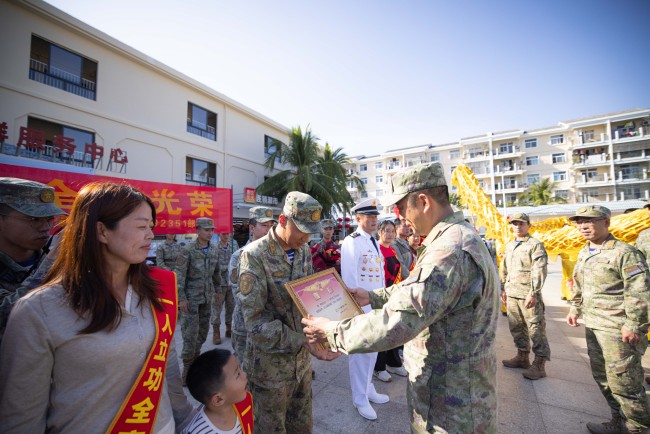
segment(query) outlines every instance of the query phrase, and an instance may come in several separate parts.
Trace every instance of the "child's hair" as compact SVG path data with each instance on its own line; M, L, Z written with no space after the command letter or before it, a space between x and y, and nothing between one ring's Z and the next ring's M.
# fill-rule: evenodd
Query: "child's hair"
M223 370L231 355L230 350L215 348L200 355L190 366L187 374L186 383L191 394L196 400L205 405L210 401L211 397L221 389L225 382L225 376Z

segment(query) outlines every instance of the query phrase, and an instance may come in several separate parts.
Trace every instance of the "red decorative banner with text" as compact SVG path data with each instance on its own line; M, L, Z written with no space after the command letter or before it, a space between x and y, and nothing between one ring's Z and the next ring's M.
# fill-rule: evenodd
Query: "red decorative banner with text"
M192 233L196 232L195 219L202 217L214 218L215 233L232 232L232 189L144 181L113 177L81 174L77 173L27 167L0 164L0 176L21 178L40 182L52 186L55 190L55 204L65 211L69 212L77 192L87 183L98 181L105 181L130 185L140 190L151 198L156 208L157 220L155 234L181 234Z

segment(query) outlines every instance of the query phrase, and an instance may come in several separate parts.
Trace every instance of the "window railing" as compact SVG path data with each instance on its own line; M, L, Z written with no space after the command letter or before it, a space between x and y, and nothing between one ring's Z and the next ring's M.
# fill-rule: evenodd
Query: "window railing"
M190 173L186 173L186 183L190 185L205 186L216 186L216 178L209 177L197 175L193 175Z
M205 124L187 117L187 132L189 132L211 140L216 141L216 128Z
M96 83L55 67L51 67L44 63L30 58L30 65L29 78L33 80L74 94L92 100L96 100Z
M80 151L74 151L72 155L62 152L54 152L54 147L51 145L44 145L44 149L42 150L35 148L26 148L22 146L17 150L16 145L6 143L0 144L0 151L2 154L51 162L67 164L83 167L94 167L91 155Z

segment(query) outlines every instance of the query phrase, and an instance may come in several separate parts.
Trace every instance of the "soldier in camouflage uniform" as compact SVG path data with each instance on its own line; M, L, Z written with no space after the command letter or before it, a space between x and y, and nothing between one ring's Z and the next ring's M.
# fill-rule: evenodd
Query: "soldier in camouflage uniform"
M56 216L66 214L54 204L54 188L41 183L17 178L2 177L0 181L0 340L4 332L10 311L19 298L26 294L28 290L38 285L40 281L31 286L26 285L26 279L36 271L46 256L45 247L49 244L50 232Z
M176 240L176 234L166 234L166 238L164 242L159 244L156 249L156 267L166 270L173 271L181 248L180 244Z
M311 234L320 232L321 205L309 195L298 192L290 192L285 199L285 204L277 226L269 231L267 235L245 247L241 254L239 268L239 298L247 334L246 352L243 363L243 367L248 376L249 386L253 396L256 434L312 433L312 370L310 352L318 357L326 357L335 353L318 350L316 346L308 344L302 332L301 314L283 284L310 275L313 271L310 250L306 244Z
M650 227L640 232L635 243L635 247L643 253L646 259L646 262L650 268ZM644 209L647 209L650 217L650 202L644 206ZM650 376L646 376L645 379L646 383L650 384Z
M246 345L246 330L241 311L241 306L238 297L239 292L238 279L240 257L243 247L232 254L228 268L228 274L230 279L232 292L235 304L232 319L232 329L231 344L235 353L241 364L244 360ZM252 239L248 244L261 238L266 235L276 222L271 208L260 206L249 209L249 229L252 235Z
M196 218L197 239L182 248L178 256L174 269L177 276L179 307L181 314L181 327L183 339L183 347L181 356L184 366L182 376L184 385L188 368L194 359L200 354L201 348L207 337L209 331L211 310L211 301L215 290L220 284L220 273L217 249L210 241L214 233L214 224L213 219L207 218Z
M579 253L573 276L574 281L572 306L566 323L577 328L579 316L584 315L586 341L593 376L611 408L613 418L604 424L588 423L587 427L591 433L647 433L650 425L650 411L643 384L643 373L641 359L647 347L648 317L648 305L650 301L650 279L645 258L637 249L613 237L609 232L610 209L597 205L581 207L571 219L588 242Z
M414 259L408 239L411 229L408 223L402 219L394 219L394 223L396 228L396 238L392 245L396 253L399 262L401 266L401 280L408 278Z
M416 233L428 235L418 250L417 262L408 279L390 287L367 292L360 289L351 289L361 306L370 301L374 311L338 322L322 318L304 319L305 331L311 342L328 341L332 348L347 353L383 351L404 344L404 362L409 375L407 396L412 433L437 432L464 433L477 432L496 433L496 356L495 337L499 306L498 277L485 243L469 224L464 221L462 212L452 212L443 167L438 163L429 163L410 168L393 176L391 181L393 193L383 200L384 206L396 203L399 211Z
M215 291L212 306L212 310L213 344L217 345L221 344L220 328L221 322L221 312L225 300L225 309L226 337L231 338L231 328L234 305L234 300L232 295L228 273L228 268L232 254L239 249L236 241L232 239L230 233L221 233L219 236L219 242L217 245L219 266L221 274L220 278L221 284Z
M511 368L524 368L523 376L529 379L535 380L546 377L545 362L550 360L550 349L546 334L545 311L541 293L547 274L547 254L542 243L528 234L531 226L529 216L524 213L517 213L511 217L509 221L513 228L515 239L507 244L502 267L502 301L507 304L507 310L509 327L518 351L517 355L511 359L501 361L505 366ZM530 345L532 339L535 359L531 367L529 359Z

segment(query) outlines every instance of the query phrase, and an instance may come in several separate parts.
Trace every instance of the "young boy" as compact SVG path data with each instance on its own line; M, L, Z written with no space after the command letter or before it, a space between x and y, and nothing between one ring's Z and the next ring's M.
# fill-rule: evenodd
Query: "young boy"
M247 376L240 368L237 358L227 350L216 348L200 355L189 367L187 378L187 386L192 396L198 401L203 404L199 411L182 434L249 434L254 431L252 395L246 391Z

